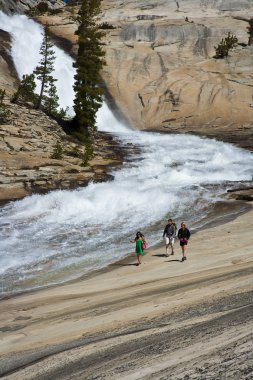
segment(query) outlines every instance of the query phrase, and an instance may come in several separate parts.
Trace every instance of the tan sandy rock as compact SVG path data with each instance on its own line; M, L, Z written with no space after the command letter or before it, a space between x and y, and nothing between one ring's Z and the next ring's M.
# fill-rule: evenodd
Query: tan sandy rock
M132 2L124 2L125 6L121 13L117 7L123 2L106 1L108 8L102 16L118 28L109 32L107 36L106 55L107 65L104 69L103 74L108 90L114 99L116 104L127 117L131 125L139 129L160 128L178 125L183 126L224 125L236 127L241 124L251 124L253 113L252 104L252 87L253 47L239 45L232 51L227 59L221 60L214 59L214 48L229 31L236 35L241 43L247 43L246 22L233 18L253 15L253 3L245 2L238 7L233 1L221 2L179 1L179 10L175 2L161 1L151 6L146 2L144 8ZM186 16L189 21L185 21Z
M95 157L87 167L83 167L81 158L76 156L76 150L84 151L84 147L79 143L65 133L57 123L40 111L34 110L7 102L7 106L11 114L9 124L0 125L0 201L20 198L35 192L41 193L57 189L71 189L80 186L85 186L91 179L96 181L105 180L112 177L108 174L108 166L117 164L121 161L119 153L116 153L116 145L110 137L99 135L95 145ZM64 151L62 159L51 159L56 143L60 143Z

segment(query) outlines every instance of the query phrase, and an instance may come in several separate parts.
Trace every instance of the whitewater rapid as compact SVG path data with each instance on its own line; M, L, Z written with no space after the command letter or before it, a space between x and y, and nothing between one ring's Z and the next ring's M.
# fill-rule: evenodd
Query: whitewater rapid
M3 293L17 291L65 281L77 277L108 264L125 256L134 249L129 240L134 237L136 231L140 230L145 233L150 247L162 241L162 233L167 217L173 217L178 223L182 220L186 220L190 228L201 226L209 211L216 202L223 199L227 187L233 187L239 182L252 180L253 156L248 152L225 143L188 135L170 135L132 131L117 120L105 103L97 115L98 126L100 130L113 133L123 147L136 147L132 151L120 170L113 170L114 181L102 183L91 183L85 188L81 188L74 191L56 191L43 195L34 195L7 205L0 210L0 251L0 284ZM31 71L37 62L41 29L39 25L23 16L8 17L0 13L0 27L10 32L13 38L12 55L19 74L27 73L28 64ZM65 85L60 90L60 98L65 100L64 106L73 106L73 95L70 96L74 73L71 58L58 49L54 49L61 62L54 72Z

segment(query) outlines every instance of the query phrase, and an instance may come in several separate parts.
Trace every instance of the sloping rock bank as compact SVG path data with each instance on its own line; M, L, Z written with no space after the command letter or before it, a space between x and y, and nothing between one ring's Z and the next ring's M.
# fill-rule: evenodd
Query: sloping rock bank
M11 113L10 124L0 126L0 202L21 198L32 193L42 193L56 189L72 189L81 186L87 185L89 181L102 181L113 178L108 173L112 165L117 165L121 163L122 156L122 152L117 143L113 141L111 136L104 134L99 134L95 146L95 158L89 162L89 166L83 167L80 155L84 150L83 146L64 133L60 126L42 112L9 103L8 107ZM61 159L52 159L51 157L58 142L63 147L63 154Z

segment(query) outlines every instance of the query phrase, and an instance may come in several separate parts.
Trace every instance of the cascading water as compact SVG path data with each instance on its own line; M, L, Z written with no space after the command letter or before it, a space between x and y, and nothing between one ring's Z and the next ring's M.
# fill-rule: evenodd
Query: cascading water
M57 283L76 277L121 258L134 249L129 242L137 230L144 230L150 246L161 241L162 230L167 216L173 216L178 222L185 218L192 225L200 226L209 209L221 198L229 180L230 187L238 181L251 181L253 158L250 153L223 143L187 135L170 135L132 131L118 122L104 103L97 117L99 129L116 134L121 144L126 146L137 145L139 153L133 153L120 170L113 172L115 179L110 182L95 184L73 191L55 191L45 195L35 195L7 205L0 210L1 250L0 263L1 283L3 293ZM39 40L40 28L37 24L23 16L8 17L0 13L0 28L7 30L14 36L12 54L20 75L27 71L21 67L28 67L23 62L29 54L30 72L38 59L39 44L35 38L36 32ZM56 66L56 73L60 79L64 79L67 88L66 93L70 94L74 72L68 56L61 52L61 71ZM65 106L72 106L73 97L66 99L64 90L61 90L61 98L65 98ZM15 38L16 28L20 28L17 34L23 38Z
M12 37L12 45L11 54L18 74L21 79L24 74L31 74L41 58L39 52L43 37L43 27L37 23L23 15L8 16L0 11L0 28L10 33ZM57 80L56 84L60 106L65 109L66 107L70 107L70 113L74 113L72 109L74 96L73 86L74 78L74 70L72 66L73 60L62 51L62 50L55 46L54 49L56 57L53 75Z

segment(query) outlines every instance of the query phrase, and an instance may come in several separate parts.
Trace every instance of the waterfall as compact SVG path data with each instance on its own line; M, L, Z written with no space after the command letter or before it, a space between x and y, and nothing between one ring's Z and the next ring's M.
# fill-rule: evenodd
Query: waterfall
M32 288L65 281L106 265L127 255L133 248L129 242L137 230L144 231L150 246L159 242L168 216L172 217L179 223L183 218L192 227L201 226L215 203L224 200L224 193L228 186L231 187L239 182L252 180L253 156L248 152L225 143L188 135L170 135L132 131L116 120L105 103L97 116L98 129L116 134L121 146L135 146L140 153L132 152L131 159L126 161L120 170L112 171L115 180L104 183L91 183L85 188L81 188L74 191L55 191L45 195L34 195L7 205L0 210L0 228L1 232L0 249L2 253L0 257L0 271L4 292ZM38 52L41 41L41 26L23 16L7 16L0 12L0 28L9 31L13 37L12 54L19 75L31 72L38 61ZM59 87L61 106L71 106L73 101L72 85L74 72L71 59L62 51L55 49L60 62L56 67L55 74L59 79Z
M24 15L18 15L8 16L0 11L0 28L10 33L12 40L12 45L11 54L18 74L20 79L25 74L31 74L41 58L39 52L43 37L44 30L42 26ZM54 49L56 58L54 67L56 69L53 73L54 78L57 79L56 85L59 98L60 107L64 108L69 107L70 111L70 114L73 114L73 105L74 93L73 89L75 69L72 67L73 59L64 53L62 50L55 46Z

